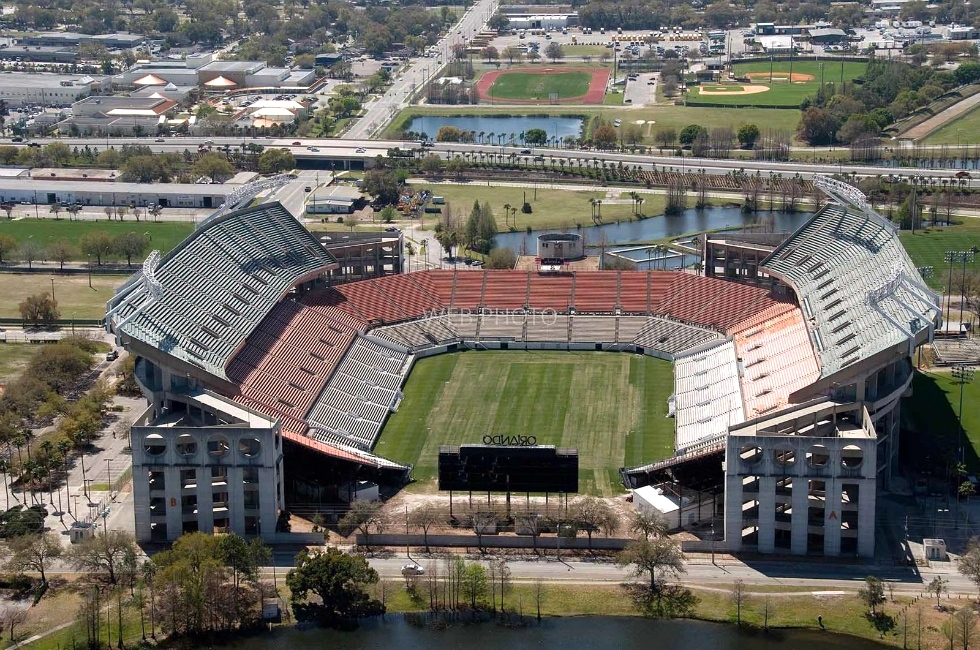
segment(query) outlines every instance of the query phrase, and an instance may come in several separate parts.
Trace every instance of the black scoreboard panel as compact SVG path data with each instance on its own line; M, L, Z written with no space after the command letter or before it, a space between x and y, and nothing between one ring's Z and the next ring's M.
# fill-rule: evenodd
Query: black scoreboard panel
M459 447L446 446L440 447L438 469L439 489L445 491L536 492L553 492L578 493L578 452L573 449L559 449L553 446L520 446L464 445Z

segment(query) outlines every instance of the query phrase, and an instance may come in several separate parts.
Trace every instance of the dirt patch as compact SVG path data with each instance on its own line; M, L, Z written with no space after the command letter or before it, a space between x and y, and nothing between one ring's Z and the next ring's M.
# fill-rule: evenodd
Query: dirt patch
M509 70L487 72L478 81L475 88L478 98L482 101L491 101L489 90L501 75L515 73L544 75L559 72L587 72L591 74L591 81L586 94L576 97L562 98L555 102L548 100L495 99L495 103L539 105L556 103L561 104L601 104L604 96L611 70L607 68L599 68L563 67L559 69L547 67L529 69L525 68Z
M769 86L755 85L744 85L734 89L731 87L716 87L708 86L699 88L699 94L702 96L725 96L748 95L762 93L770 90Z
M744 75L754 81L767 81L771 78L773 80L779 80L783 81L790 80L795 83L798 82L808 82L814 80L814 76L809 74L799 73L791 73L780 71L774 71L770 74L769 72L751 72Z

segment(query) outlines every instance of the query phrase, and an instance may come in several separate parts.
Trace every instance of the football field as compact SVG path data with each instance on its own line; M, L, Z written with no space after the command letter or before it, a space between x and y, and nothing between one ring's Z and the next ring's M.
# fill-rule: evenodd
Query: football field
M435 491L439 445L481 444L484 435L535 435L538 443L579 449L579 492L610 496L622 492L618 469L657 460L673 453L673 420L666 417L667 400L673 389L672 364L651 357L622 353L545 351L468 351L418 360L404 388L404 399L383 430L374 452L393 460L414 465L413 475L422 490Z

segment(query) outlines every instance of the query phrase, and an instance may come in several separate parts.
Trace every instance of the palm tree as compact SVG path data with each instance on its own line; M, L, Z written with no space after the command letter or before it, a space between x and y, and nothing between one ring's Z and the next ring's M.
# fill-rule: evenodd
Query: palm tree
M639 207L643 204L645 200L642 196L638 195L636 200L637 202L637 214L641 216L642 216L641 212L639 211Z
M408 258L408 269L411 273L411 261L412 257L415 253L415 248L412 242L405 242L405 251Z
M50 207L49 213L53 213L56 220L60 219L59 215L61 207L59 203L53 203Z
M425 256L425 262L426 268L428 265L428 257L427 253L428 253L427 239L421 239L419 246L419 254Z
M70 216L70 221L77 217L78 214L81 210L81 206L76 203L71 203L66 209Z
M508 219L511 206L509 203L505 203L503 207L505 212L505 226L509 225Z

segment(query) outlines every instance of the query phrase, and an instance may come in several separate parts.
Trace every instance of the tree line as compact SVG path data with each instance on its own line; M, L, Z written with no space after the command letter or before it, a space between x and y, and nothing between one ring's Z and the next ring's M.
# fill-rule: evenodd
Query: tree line
M56 240L47 245L32 237L19 240L12 235L0 232L0 264L22 262L32 269L35 262L57 262L61 270L67 262L81 259L84 255L99 266L111 261L124 259L130 268L134 259L138 260L149 250L151 239L149 233L125 232L114 236L105 231L98 230L83 235L77 242L67 239ZM115 211L112 207L106 211ZM122 218L121 211L118 218Z

